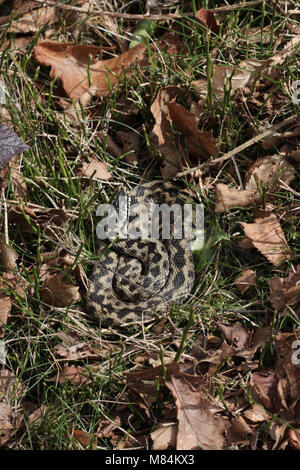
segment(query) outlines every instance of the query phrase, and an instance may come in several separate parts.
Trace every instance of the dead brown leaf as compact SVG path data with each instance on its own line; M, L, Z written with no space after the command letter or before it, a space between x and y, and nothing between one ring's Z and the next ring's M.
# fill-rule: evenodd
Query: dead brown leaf
M201 8L201 9L197 11L196 16L200 23L208 29L217 34L219 32L220 26L217 21L214 12L210 10L203 8Z
M71 382L77 386L81 386L82 385L87 381L88 377L88 372L84 367L73 365L69 366L68 364L65 364L63 368L63 369L58 372L57 376L51 378L46 381L51 382L52 382L61 384L67 381Z
M72 43L61 43L54 41L46 40L38 42L34 49L33 55L36 60L44 65L51 66L50 76L59 78L68 96L76 100L93 85L97 87L97 96L102 96L110 94L111 87L115 87L125 72L128 77L132 72L131 66L144 59L145 46L142 43L134 47L114 58L102 61L96 58L100 51L100 47L89 45L75 45ZM89 76L87 70L89 68Z
M215 208L217 212L221 213L236 207L244 207L261 203L261 196L258 190L254 190L250 189L242 190L232 188L228 188L228 186L222 183L218 183L215 187L215 192L216 204Z
M150 435L153 442L152 450L156 450L175 449L176 447L176 439L178 426L177 423L164 422L160 422L154 431Z
M2 446L8 442L15 434L22 424L23 420L23 413L20 404L25 392L24 384L15 376L15 374L7 369L2 369L0 372L0 446Z
M284 390L284 394L287 400L294 402L299 401L300 393L300 362L299 358L300 342L300 328L298 327L293 333L279 333L276 337L277 358L275 370L279 377Z
M223 335L228 342L234 347L235 351L241 351L249 347L250 343L250 339L251 337L249 332L240 322L236 322L230 325L227 325L219 323L217 325Z
M287 407L281 383L278 377L274 372L266 373L256 372L252 374L250 383L251 387L251 395L254 400L268 410L274 412L278 412L283 409L286 409Z
M245 235L251 240L253 244L270 262L276 266L291 257L291 252L287 244L284 233L275 214L271 214L270 216L263 218L256 218L254 223L247 223L241 222L245 232Z
M105 162L101 162L95 158L92 158L90 162L88 163L84 162L80 171L84 177L88 178L92 178L94 180L108 180L112 178L111 174L108 170L108 166Z
M25 290L23 279L21 279L17 276L12 273L3 273L2 277L0 280L0 338L4 336L5 327L7 323L8 317L9 317L12 305L12 299L10 293L10 288L17 292L19 296L24 297L24 288Z
M5 50L9 48L10 51L16 50L24 52L29 44L33 42L33 37L23 36L25 37L12 37L4 42L3 43L0 47L0 50ZM11 117L10 119L8 114L7 116L7 121L11 123ZM1 121L3 121L2 118Z
M175 127L181 131L186 136L186 140L191 154L195 157L202 160L206 159L210 156L216 157L218 154L218 150L216 146L212 131L201 132L203 131L198 130L197 123L197 116L185 109L182 105L172 101L168 106L170 116Z
M95 438L97 440L92 434L86 432L86 431L78 429L75 429L72 434L74 438L78 441L83 448L85 448L89 447L92 442L94 447L96 444Z
M164 370L161 365L156 367L154 367L140 371L132 372L125 374L125 378L127 383L133 382L135 385L138 380L151 381L159 380L162 385L164 381ZM195 375L183 373L181 370L182 364L179 365L178 363L171 362L165 364L165 368L166 378L169 378L172 374L172 376L181 378L187 381L192 384L198 385L201 378Z
M245 182L245 188L248 190L256 190L261 187L274 191L278 186L280 181L283 181L288 184L294 177L295 172L293 166L279 155L274 155L272 156L266 156L259 159L250 167L246 175Z
M231 426L226 436L229 443L232 444L249 444L249 441L254 432L254 431L246 422L242 415L237 415L239 416L234 417L232 421L231 422Z
M47 22L49 26L55 23L57 19L57 9L53 7L44 6L41 8L36 9L25 14L20 18L16 21L14 21L8 29L7 32L12 33L33 33L39 31Z
M0 243L0 268L3 270L10 271L15 269L16 267L16 260L17 260L19 256L15 249L5 243L4 244L1 240Z
M259 362L253 358L258 349L263 349L270 340L270 327L261 328L257 328L254 332L250 331L244 327L238 322L236 322L231 325L224 325L219 323L218 326L226 340L221 345L220 349L207 349L199 348L200 350L196 355L198 360L197 369L202 376L211 377L216 373L221 364L233 357L244 359L239 369L239 365L237 368L243 372L259 368ZM195 353L194 347L192 351L194 355Z
M11 297L7 295L3 292L1 292L0 295L0 337L1 339L4 335L5 329L10 312L11 311L12 303Z
M175 101L177 95L181 92L180 88L173 86L160 89L156 98L150 108L155 120L155 124L150 135L150 141L155 148L162 154L164 161L161 170L162 176L167 177L174 177L180 169L182 160L180 154L177 150L172 134L171 130L169 105Z
M50 305L54 305L58 307L64 307L69 306L71 303L80 301L79 287L72 284L72 280L63 278L67 276L68 272L62 272L60 273L49 274L44 280L40 289L40 294L43 300Z
M238 89L243 87L250 86L258 75L264 69L266 65L263 61L259 61L255 59L249 59L240 62L238 66L222 65L213 65L212 89L215 94L222 96L224 93L224 84L226 81L228 85L231 79L231 95Z
M35 207L25 206L24 207L22 203L21 207L17 206L11 206L8 212L8 218L10 223L15 225L16 229L22 230L27 233L32 233L33 230L29 223L27 219L30 218L32 223L38 225L43 228L47 225L53 225L60 226L64 224L67 219L67 215L65 209L45 208L40 209Z
M256 424L258 423L267 422L271 420L272 419L272 415L266 412L266 410L261 406L255 403L252 407L247 410L243 411L243 416L248 420Z
M124 160L128 163L136 166L138 163L138 154L141 146L139 134L136 132L130 131L132 132L126 131L117 131L117 139L121 142L123 149L123 153L127 155L124 156Z
M57 344L54 348L54 355L62 358L66 360L72 360L72 361L86 358L93 359L98 359L103 357L104 353L107 353L112 350L117 351L118 347L115 345L108 344L107 346L101 342L101 345L92 340L82 341L78 335L71 331L66 332L60 332L57 336L62 340L62 344Z
M254 270L250 269L245 269L240 276L236 279L235 284L238 290L241 294L244 294L249 288L253 287L257 288L256 277L256 273Z
M134 401L145 411L146 415L150 418L149 408L156 402L157 398L157 394L156 387L154 383L146 383L142 381L139 381L135 383L131 382L127 383L130 390L135 392L136 396Z
M292 447L297 450L300 450L300 428L296 429L289 429L288 434L289 438L289 442Z
M198 449L213 450L225 448L225 432L229 425L228 419L222 416L217 416L217 413L223 410L215 405L207 399L203 397L203 393L199 387L193 388L190 384L178 377L171 376L170 380L168 380L166 384L174 397L177 410L178 429L176 450L189 450Z
M299 37L294 37L281 51L268 59L261 61L252 58L241 61L238 65L231 66L229 65L217 65L213 64L212 69L212 88L213 92L222 97L224 93L224 82L227 82L228 85L231 80L231 93L234 94L237 89L245 87L250 87L254 82L262 71L264 71L264 76L269 75L271 78L277 70L276 66L283 63L286 59L288 57L294 53L299 44Z
M45 262L41 265L40 272L41 285L40 290L40 294L42 298L46 303L60 307L64 307L80 300L79 287L72 283L71 275L74 274L79 278L81 269L79 264L70 271L70 270L73 265L75 258L62 250L59 256L54 253L44 253L41 257Z
M296 271L296 272L291 271L286 278L280 278L277 276L272 277L269 281L270 291L270 301L275 310L284 311L288 305L292 306L297 304L300 299L300 265L298 265Z

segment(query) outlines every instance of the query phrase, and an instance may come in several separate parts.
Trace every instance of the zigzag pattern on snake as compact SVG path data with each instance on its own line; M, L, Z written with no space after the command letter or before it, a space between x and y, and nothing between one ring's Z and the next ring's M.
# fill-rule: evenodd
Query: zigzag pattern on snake
M119 325L130 322L154 319L155 313L165 312L173 302L182 303L193 288L194 280L194 267L192 251L186 247L186 239L174 239L172 228L170 239L125 239L117 240L110 249L100 249L100 257L94 269L90 278L87 303L91 313L102 320L102 324L110 324ZM132 205L138 203L148 206L154 203L159 204L178 204L182 205L185 201L180 188L171 182L159 181L153 181L136 187L128 193ZM118 196L115 203L116 210L118 208Z

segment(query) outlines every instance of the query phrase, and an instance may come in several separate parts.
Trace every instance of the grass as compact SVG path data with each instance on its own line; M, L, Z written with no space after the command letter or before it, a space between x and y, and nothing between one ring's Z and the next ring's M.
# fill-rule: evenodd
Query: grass
M78 443L71 434L78 428L94 435L101 420L115 421L125 405L131 412L131 427L124 429L124 437L134 429L143 429L145 415L123 385L123 373L135 369L137 357L147 354L167 359L174 356L181 342L181 357L187 357L199 333L218 336L216 323L240 321L247 327L273 325L275 331L289 331L300 324L298 315L292 311L283 316L276 316L268 300L269 292L268 281L275 270L260 254L239 249L237 245L243 233L239 222L252 220L252 209L233 210L222 215L215 214L213 182L230 183L239 179L231 160L205 174L210 179L203 185L182 176L182 183L192 188L195 202L201 200L205 207L206 247L195 255L197 277L194 289L186 304L173 308L164 330L159 337L155 332L156 323L133 331L109 331L90 319L85 307L85 288L81 285L82 301L67 308L54 307L45 303L40 297L42 254L60 248L75 254L86 274L90 274L97 251L95 235L96 209L99 203L111 201L121 187L129 188L138 184L148 165L149 135L154 123L150 108L153 98L161 86L175 85L190 90L193 81L204 77L211 81L209 63L213 51L219 64L235 64L246 58L265 59L273 55L278 38L287 43L286 24L290 20L264 2L262 6L230 11L222 20L221 29L226 36L212 34L208 37L203 27L193 19L182 19L160 24L152 37L153 41L170 28L176 31L187 51L177 56L163 55L163 60L149 50L149 68L146 75L137 70L135 81L127 80L106 99L93 99L88 110L83 110L79 125L67 123L58 101L62 91L60 82L50 79L48 68L37 64L32 57L33 46L46 35L43 27L24 51L15 50L8 45L1 53L1 76L7 90L7 107L11 117L10 127L30 146L18 163L21 178L28 186L22 200L23 208L34 203L42 210L65 208L67 215L66 225L58 229L54 224L43 228L27 215L32 232L26 232L9 221L8 232L11 245L19 255L17 274L30 286L24 298L12 289L13 307L5 332L8 368L14 371L24 384L27 401L47 407L44 418L32 424L27 418L26 425L7 446L14 449L77 449ZM278 67L276 87L282 94L282 105L270 115L267 106L271 96L266 89L261 109L249 112L252 91L244 104L237 103L228 91L223 107L218 107L211 90L208 96L206 115L215 119L214 134L223 151L229 151L249 139L264 119L275 122L296 112L285 85L300 78L296 54L283 66ZM80 387L67 381L61 384L51 381L62 368L65 361L53 357L53 348L61 342L57 334L62 331L76 333L82 341L96 341L103 349L103 356L97 360L69 361L83 366L89 375L89 383ZM120 37L97 21L87 28L85 16L67 26L62 14L60 26L49 35L51 39L81 43L118 45ZM100 130L109 131L112 136L120 129L138 131L142 144L141 152L145 157L145 165L140 168L127 164L123 157L114 157L98 135ZM78 174L80 163L88 160L92 154L109 164L114 179L107 182L83 180ZM252 297L244 298L237 294L234 282L245 267L258 270L258 290ZM293 192L279 191L274 195L274 206L287 210L291 207L299 207L299 180L292 183ZM299 251L299 220L283 221L284 232L293 254L291 262L296 263ZM238 170L243 174L249 163L267 152L256 144L236 157ZM11 176L3 194L8 208L20 205L15 182ZM249 381L249 375L223 385L221 372L215 379L220 382L218 393L245 386ZM217 6L222 2L192 1L189 10ZM163 407L151 409L153 429L163 414ZM127 12L143 12L142 2L132 1ZM160 178L159 163L152 166L147 179ZM274 360L274 354L268 350L261 359L264 367ZM98 442L98 449L109 449L112 445L109 439L101 438ZM258 27L259 39L255 44L249 37L251 27ZM105 8L117 8L120 2L114 1L110 4L103 2ZM270 41L265 45L265 26L269 26ZM9 37L2 25L2 46ZM119 25L121 39L126 25L121 19ZM74 27L79 24L81 28L77 37L73 36ZM182 102L188 107L188 93L183 93ZM2 4L4 16L9 8L9 1ZM138 110L138 115L127 111L134 107ZM114 350L107 349L108 344L114 345ZM271 153L276 153L280 150L275 147ZM183 328L190 323L188 332Z

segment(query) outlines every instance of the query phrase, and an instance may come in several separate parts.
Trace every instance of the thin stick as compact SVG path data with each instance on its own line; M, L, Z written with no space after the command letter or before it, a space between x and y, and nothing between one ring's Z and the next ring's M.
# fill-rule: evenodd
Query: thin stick
M298 115L294 115L275 125L269 129L254 137L232 150L220 157L203 163L193 168L177 173L175 178L187 175L193 173L206 167L211 166L224 161L230 158L240 152L241 152L250 146L256 143L273 134L273 132L287 125L293 123L297 119Z
M36 2L45 5L52 6L66 10L75 11L81 13L88 13L92 15L103 15L115 18L121 18L130 21L144 20L145 19L158 21L160 20L175 19L179 19L183 17L195 17L194 12L166 14L158 14L154 15L144 14L132 14L117 12L103 11L95 9L88 11L86 9L69 5L60 5L55 3L57 2L50 0L47 1L43 0L33 0ZM261 4L264 0L254 0L247 2L240 2L236 4L210 9L211 12L216 13L220 13L232 11L240 8L249 7L255 6Z

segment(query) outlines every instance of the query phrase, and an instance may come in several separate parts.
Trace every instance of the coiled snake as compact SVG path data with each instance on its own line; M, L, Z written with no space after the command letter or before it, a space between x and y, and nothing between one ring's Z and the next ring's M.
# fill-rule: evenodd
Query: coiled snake
M108 249L106 244L106 249L100 251L100 258L95 267L90 278L87 301L89 310L105 324L119 325L130 322L138 322L151 319L158 313L168 310L172 302L182 303L190 292L194 283L194 267L192 251L187 248L187 242L185 238L175 239L173 230L174 216L171 222L170 239L162 239L161 232L163 223L160 217L159 238L139 239L119 239ZM128 193L131 206L135 204L142 204L147 208L154 204L165 204L169 206L186 202L179 187L170 182L160 181L153 181L136 187ZM119 210L119 194L113 206Z

